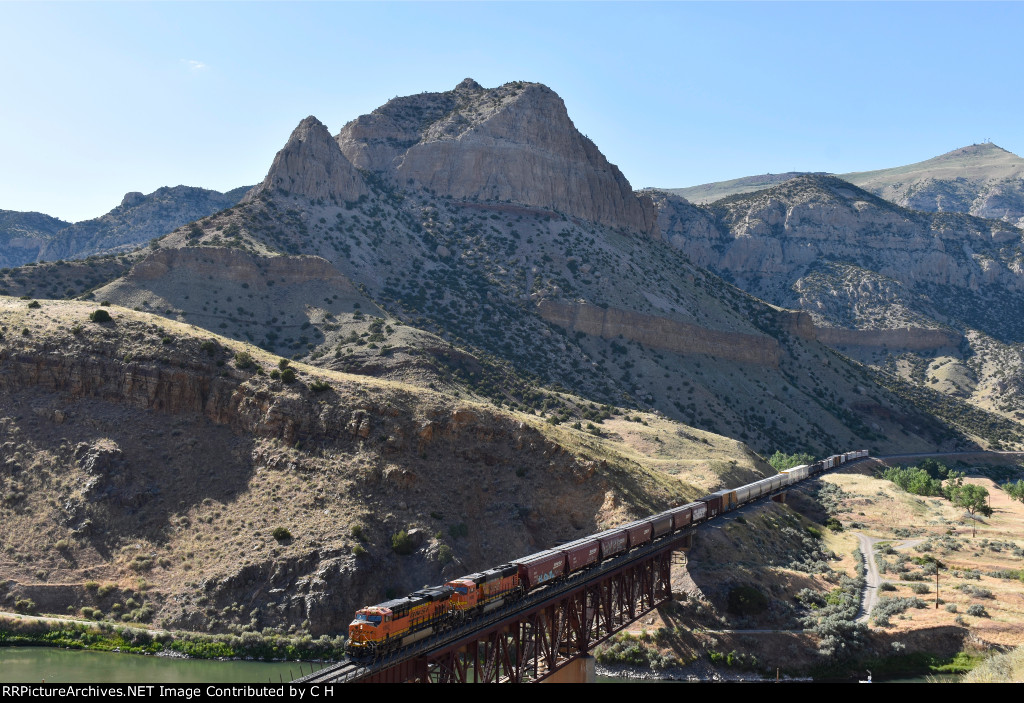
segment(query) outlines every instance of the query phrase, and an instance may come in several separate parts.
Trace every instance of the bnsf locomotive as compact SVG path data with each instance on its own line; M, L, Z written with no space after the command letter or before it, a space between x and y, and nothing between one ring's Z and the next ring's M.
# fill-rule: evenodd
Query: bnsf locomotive
M348 654L354 658L365 658L390 653L447 628L520 598L529 593L666 535L702 522L822 472L868 455L867 449L832 456L809 465L801 465L747 485L718 491L685 505L550 549L521 558L483 572L470 574L453 580L442 586L425 588L403 597L360 609L349 627Z

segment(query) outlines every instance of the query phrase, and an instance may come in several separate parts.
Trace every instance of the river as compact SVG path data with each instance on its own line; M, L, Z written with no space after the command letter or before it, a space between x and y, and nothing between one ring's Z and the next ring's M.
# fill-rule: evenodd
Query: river
M287 682L303 673L310 673L310 663L202 660L117 653L58 649L47 647L0 647L0 683L166 683L246 683Z

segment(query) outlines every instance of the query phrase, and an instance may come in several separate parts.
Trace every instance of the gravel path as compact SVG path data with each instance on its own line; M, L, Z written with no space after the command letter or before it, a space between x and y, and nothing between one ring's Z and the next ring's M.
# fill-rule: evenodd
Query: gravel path
M866 584L862 599L861 610L858 620L862 622L867 621L878 600L878 593L883 581L878 570L873 547L880 542L892 541L890 539L877 537L870 537L857 532L851 532L859 539L859 545L866 568ZM924 542L926 538L915 538L892 543L893 548L897 550L908 550Z
M858 620L865 623L878 600L878 593L881 582L880 574L874 556L874 545L885 540L877 537L870 537L854 531L859 541L859 546L866 569L866 585L862 596L861 611Z

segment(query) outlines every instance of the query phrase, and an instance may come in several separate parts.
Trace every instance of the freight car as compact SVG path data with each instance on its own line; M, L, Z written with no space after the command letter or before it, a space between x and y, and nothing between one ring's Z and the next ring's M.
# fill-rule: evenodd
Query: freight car
M707 520L845 463L867 457L866 449L831 456L808 465L800 465L744 486L717 491L688 504L672 508L664 512L524 557L483 572L466 575L441 586L423 589L404 597L360 609L349 627L348 654L354 658L367 658L389 653L523 597L534 590L543 588L670 534Z

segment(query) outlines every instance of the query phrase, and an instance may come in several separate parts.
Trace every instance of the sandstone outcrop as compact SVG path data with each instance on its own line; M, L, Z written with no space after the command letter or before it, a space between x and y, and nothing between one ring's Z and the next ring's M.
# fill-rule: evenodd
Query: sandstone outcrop
M133 267L126 277L126 281L151 282L168 278L172 273L204 279L214 275L218 281L236 283L266 289L269 281L273 285L288 285L318 281L331 283L336 288L352 295L357 295L354 285L326 260L315 256L287 256L261 257L241 250L219 247L190 247L179 249L161 249L148 256Z
M543 319L569 330L607 339L623 338L638 342L648 347L683 354L705 354L716 358L778 368L780 353L778 342L770 337L715 330L651 315L613 308L604 308L588 304L543 300L537 305L538 312Z
M780 315L788 332L805 339L815 340L832 347L871 347L920 351L947 348L958 349L963 336L950 330L912 327L892 329L854 329L817 326L808 313L783 310Z
M335 204L358 200L360 196L369 195L369 190L358 172L342 152L324 125L316 117L310 116L300 122L290 136L284 147L278 152L264 181L247 193L244 200L249 202L263 194L282 193Z
M762 192L722 200L704 210L669 197L662 197L661 223L668 240L685 251L694 263L725 273L752 292L762 292L780 277L794 278L817 260L856 262L883 275L912 285L923 284L946 285L975 291L986 285L998 285L1009 291L1024 291L1024 273L1015 259L1008 259L1002 249L1021 242L1023 232L1005 224L962 215L916 213L894 206L839 179L822 176L802 176Z
M591 140L576 130L561 99L548 87L534 83L511 83L489 90L468 78L451 91L396 98L374 111L345 125L336 140L355 167L385 174L400 186L415 185L443 196L467 200L505 201L557 211L572 217L657 236L657 214L649 197L636 195L618 168L608 162Z

